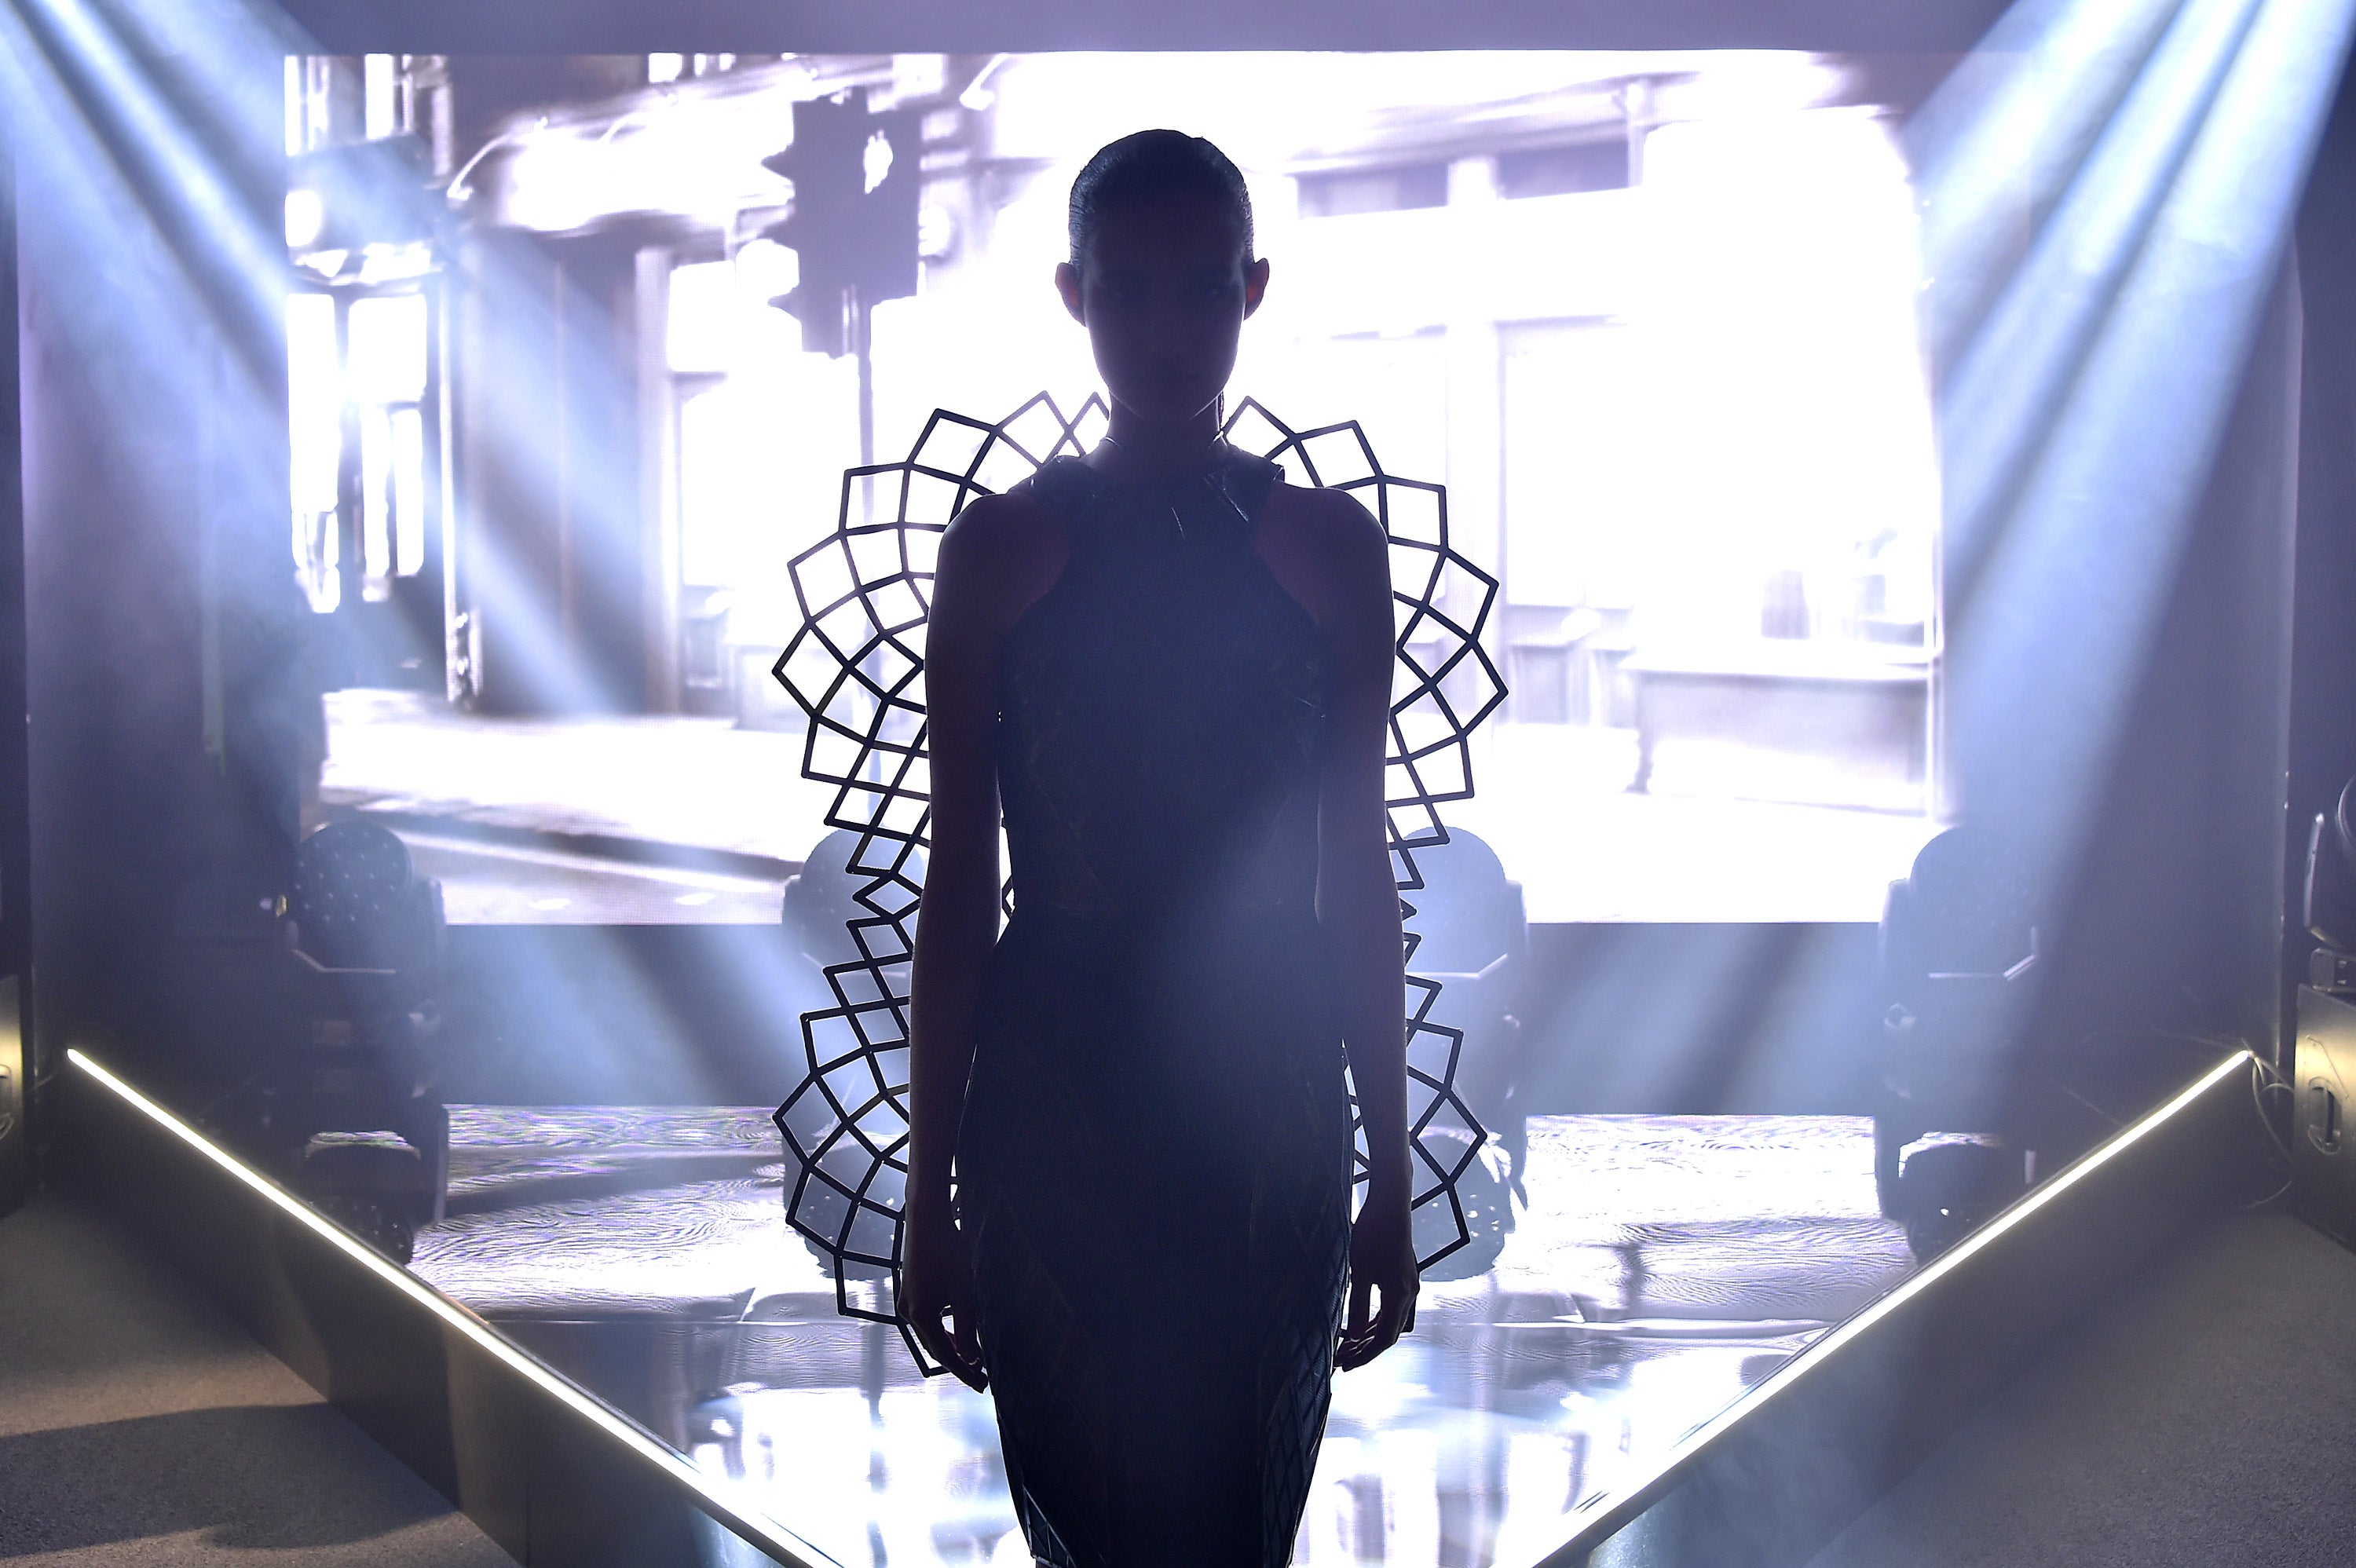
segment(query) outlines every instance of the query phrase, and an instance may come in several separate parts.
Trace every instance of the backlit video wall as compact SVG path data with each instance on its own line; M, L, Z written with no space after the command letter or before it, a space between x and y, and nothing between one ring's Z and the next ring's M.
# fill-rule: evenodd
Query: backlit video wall
M1476 797L1450 818L1491 845L1537 923L1869 921L1941 815L1933 432L1921 337L1915 202L1897 127L1929 78L1878 60L1779 53L1478 53L299 59L288 61L292 554L310 605L320 703L312 821L359 815L398 831L459 924L775 923L790 877L825 839L831 789L802 778L807 717L768 672L799 622L790 563L873 497L842 471L905 454L937 406L994 420L1044 389L1072 412L1095 389L1086 339L1052 292L1071 175L1099 144L1162 123L1210 135L1246 170L1272 281L1231 388L1298 430L1355 420L1387 472L1445 484L1456 543L1499 584L1485 639L1511 694L1475 743ZM795 106L823 98L872 117L858 175L883 217L851 249L905 283L843 323L812 325L793 178Z

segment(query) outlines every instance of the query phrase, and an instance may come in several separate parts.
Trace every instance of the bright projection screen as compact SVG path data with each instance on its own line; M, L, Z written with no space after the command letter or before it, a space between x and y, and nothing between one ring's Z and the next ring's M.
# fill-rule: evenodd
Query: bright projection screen
M1457 543L1501 585L1487 636L1512 694L1475 743L1477 796L1448 816L1494 848L1536 922L1869 921L1941 815L1934 426L1918 316L1917 206L1898 131L1939 62L1778 52L296 58L288 62L292 550L311 604L324 718L314 819L362 814L400 831L459 923L775 922L783 881L825 838L829 789L802 780L803 717L766 672L797 623L787 563L836 526L868 415L877 458L903 455L936 406L995 420L1042 389L1073 411L1096 387L1085 336L1053 293L1071 175L1106 140L1165 123L1212 137L1246 170L1272 281L1231 386L1299 429L1355 419L1390 473L1445 483ZM843 94L911 128L896 156L918 159L916 293L874 305L868 354L813 352L778 300L798 283L790 179L763 164L792 143L796 102ZM390 168L423 193L423 219L386 223L348 195L355 171Z

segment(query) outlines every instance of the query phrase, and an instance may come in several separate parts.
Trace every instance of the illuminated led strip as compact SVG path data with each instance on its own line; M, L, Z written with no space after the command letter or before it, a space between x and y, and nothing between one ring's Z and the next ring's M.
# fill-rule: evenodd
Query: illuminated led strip
M2255 1056L2244 1049L2225 1059L2173 1098L2029 1193L1887 1295L1823 1336L1756 1387L1678 1441L1642 1480L1569 1511L1564 1519L1580 1522L1556 1544L1526 1561L1531 1568L1547 1568L1575 1543L1583 1529L1630 1497L1661 1481L1844 1347L1874 1328L2009 1232L2138 1143L2234 1073L2255 1066Z
M762 1514L734 1503L684 1456L502 1337L481 1317L341 1229L103 1067L78 1048L69 1048L66 1060L300 1224L379 1277L392 1289L428 1309L448 1327L692 1494L701 1509L788 1568L841 1568L838 1562Z

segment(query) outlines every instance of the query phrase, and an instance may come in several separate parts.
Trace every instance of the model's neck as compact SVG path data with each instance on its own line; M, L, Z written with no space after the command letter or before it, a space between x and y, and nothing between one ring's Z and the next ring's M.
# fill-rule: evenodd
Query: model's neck
M1194 472L1207 467L1226 448L1220 433L1219 405L1215 403L1186 421L1176 422L1148 421L1117 401L1111 406L1104 443L1091 458L1092 464L1105 472L1129 477L1149 477Z

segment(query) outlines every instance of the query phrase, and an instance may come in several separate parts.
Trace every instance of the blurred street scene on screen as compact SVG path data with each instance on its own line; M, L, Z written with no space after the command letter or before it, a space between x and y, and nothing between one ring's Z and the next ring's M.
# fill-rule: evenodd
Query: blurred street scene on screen
M785 882L825 834L829 790L800 779L804 717L768 672L799 620L787 562L872 501L842 471L904 454L936 406L994 420L1044 389L1072 409L1095 387L1087 342L1052 291L1071 175L1107 139L1161 123L1211 136L1247 170L1272 283L1231 386L1299 430L1355 419L1388 473L1445 484L1457 543L1501 584L1488 635L1512 693L1474 754L1480 795L1451 816L1494 846L1537 922L1869 921L1938 818L1937 475L1917 315L1916 214L1895 116L1936 77L1935 64L1781 54L1462 53L291 59L288 64L292 549L310 603L323 712L316 816L366 814L400 832L460 923L775 923ZM873 232L814 234L795 108L826 99L846 116Z

